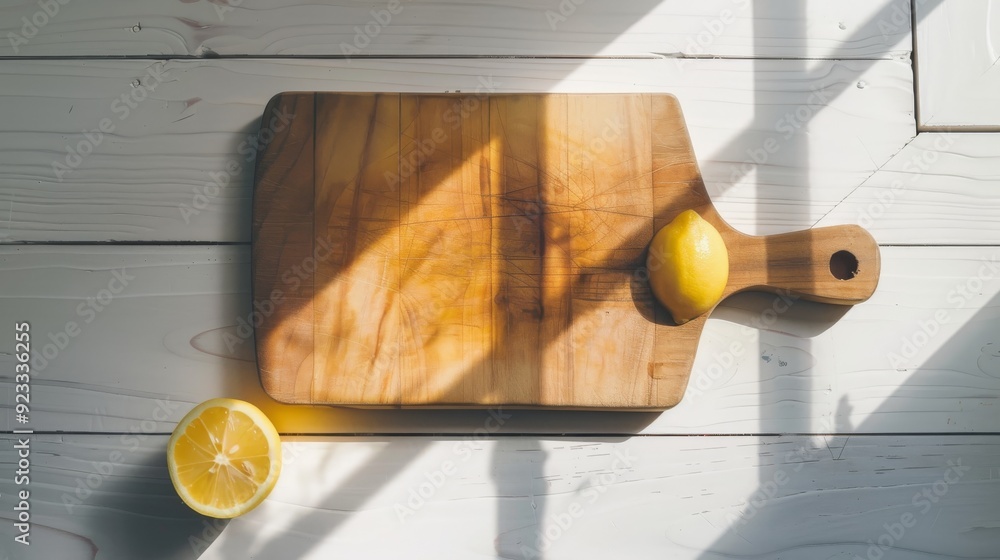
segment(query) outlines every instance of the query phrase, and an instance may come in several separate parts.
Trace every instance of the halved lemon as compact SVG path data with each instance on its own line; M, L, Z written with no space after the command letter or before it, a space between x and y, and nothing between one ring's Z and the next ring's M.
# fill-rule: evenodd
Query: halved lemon
M281 467L281 449L279 435L271 422L258 408L247 402L226 398L216 398L199 404L182 419L173 432L168 443L167 455L168 469L173 485L184 502L198 513L215 518L230 518L245 514L260 504L275 486Z

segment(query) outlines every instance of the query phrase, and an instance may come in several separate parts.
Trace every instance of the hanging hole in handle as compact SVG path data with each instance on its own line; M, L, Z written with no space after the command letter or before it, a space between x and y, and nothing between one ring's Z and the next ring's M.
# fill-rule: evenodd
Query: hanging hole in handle
M830 271L834 277L840 280L849 280L855 277L859 271L859 263L857 257L849 251L841 250L832 255L829 263Z

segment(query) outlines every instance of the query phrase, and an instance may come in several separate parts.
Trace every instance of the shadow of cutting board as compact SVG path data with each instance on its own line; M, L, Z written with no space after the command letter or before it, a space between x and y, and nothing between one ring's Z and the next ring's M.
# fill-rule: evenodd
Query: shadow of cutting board
M661 94L520 94L504 95L285 93L274 97L265 110L254 186L252 251L255 338L260 376L267 393L283 402L382 407L534 406L607 409L662 409L678 403L684 392L707 314L678 327L651 295L645 275L646 248L654 233L685 209L693 209L718 228L731 254L727 295L744 290L787 291L809 299L838 304L858 304L873 294L879 275L879 249L869 234L857 226L839 226L765 237L746 236L727 226L708 199L677 99Z

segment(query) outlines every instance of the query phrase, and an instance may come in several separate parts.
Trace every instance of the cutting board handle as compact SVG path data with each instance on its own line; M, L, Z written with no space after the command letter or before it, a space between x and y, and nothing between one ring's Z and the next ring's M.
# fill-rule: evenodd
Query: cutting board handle
M873 293L877 285L880 271L880 259L879 248L873 237L864 229L855 225L841 225L768 236L745 236L738 251L730 251L730 287L737 291L752 290L794 294L804 299L832 304L853 305L867 300ZM760 267L762 261L766 266Z

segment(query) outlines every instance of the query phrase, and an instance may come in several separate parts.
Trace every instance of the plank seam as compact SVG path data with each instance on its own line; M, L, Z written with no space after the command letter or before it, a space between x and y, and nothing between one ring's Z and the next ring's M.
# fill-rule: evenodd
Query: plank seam
M751 60L774 61L882 61L905 60L911 55L911 51L899 51L898 56L874 57L781 57L724 55L692 55L677 53L661 53L653 52L646 54L624 55L561 55L555 54L533 55L509 54L475 55L408 55L404 54L382 55L274 55L261 54L201 56L195 55L117 55L7 56L0 56L0 61L135 61L150 60L155 61L188 60L200 61L211 60L352 60L360 61L371 60L474 60L491 59L504 60L508 59L519 60L655 60L674 59L697 60Z
M17 241L15 242L0 242L0 249L7 247L26 247L37 246L58 247L62 246L73 247L127 247L131 246L162 247L224 247L228 246L235 247L250 247L252 242L210 241L82 241L78 242L70 241ZM967 248L1000 247L999 243L904 243L884 242L877 245L881 247L932 247Z
M920 133L915 130L914 135L908 140L892 154L881 164L876 166L876 168L855 187L849 192L837 203L821 216L818 220L814 221L810 227L814 227L825 219L833 212L839 208L845 202L860 189L866 185L878 172L892 161L896 157L908 146L917 139Z
M918 125L917 130L921 133L954 133L958 134L967 133L991 133L1000 132L1000 125Z
M1000 437L1000 432L968 432L836 432L830 433L814 432L719 433L690 434L607 432L574 433L570 432L540 432L494 433L481 437L471 432L279 432L282 437L348 437L373 439L393 437L430 438L474 437L479 440L523 438L703 438L752 437L948 437L964 436L987 437ZM49 431L35 430L31 435L111 436L134 435L134 432L105 431ZM172 432L145 432L143 435L169 437ZM13 436L12 431L1 431L0 436Z
M179 240L173 241L137 240L133 241L127 240L67 241L35 240L17 240L6 242L0 242L0 246L30 246L34 245L43 246L251 246L251 241L197 241Z
M921 111L920 107L918 59L919 55L918 51L917 28L916 4L917 0L910 0L911 38L911 65L913 76L914 114L914 120L916 124L918 133L921 131Z

